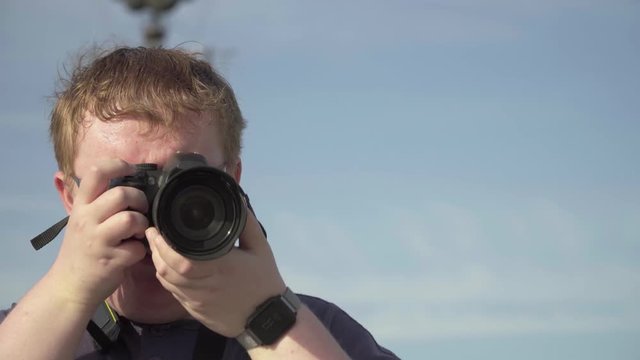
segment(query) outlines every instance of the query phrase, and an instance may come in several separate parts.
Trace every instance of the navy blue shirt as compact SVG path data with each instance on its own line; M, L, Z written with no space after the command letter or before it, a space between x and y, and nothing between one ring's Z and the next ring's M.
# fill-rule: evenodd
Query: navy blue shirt
M196 342L201 326L196 320L181 320L172 323L155 325L138 324L122 329L117 343L106 353L99 352L92 337L86 331L76 353L76 359L89 360L122 360L126 359L157 360L189 360L193 359ZM352 359L370 359L374 360L393 359L398 359L392 352L379 345L367 330L336 305L315 297L299 295L302 301L320 320ZM224 346L222 360L250 360L246 350L234 339L226 338L221 341ZM4 319L10 310L1 310L0 315L0 322Z

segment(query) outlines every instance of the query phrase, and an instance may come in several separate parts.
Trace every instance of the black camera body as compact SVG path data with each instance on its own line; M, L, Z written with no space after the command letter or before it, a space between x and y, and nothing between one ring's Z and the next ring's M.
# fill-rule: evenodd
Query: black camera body
M129 186L142 190L146 195L149 205L147 216L151 226L156 226L170 246L183 255L192 259L201 260L213 259L224 255L230 251L246 225L246 210L244 193L233 177L221 170L208 166L206 160L202 155L194 153L176 153L161 170L157 164L137 164L135 174L111 180L110 187Z

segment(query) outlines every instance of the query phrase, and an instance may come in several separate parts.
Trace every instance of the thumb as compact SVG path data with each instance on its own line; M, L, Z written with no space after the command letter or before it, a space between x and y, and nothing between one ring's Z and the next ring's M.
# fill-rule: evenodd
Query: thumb
M264 251L266 250L271 251L268 242L261 226L252 210L251 210L245 205L247 216L245 227L239 238L239 248L245 250Z

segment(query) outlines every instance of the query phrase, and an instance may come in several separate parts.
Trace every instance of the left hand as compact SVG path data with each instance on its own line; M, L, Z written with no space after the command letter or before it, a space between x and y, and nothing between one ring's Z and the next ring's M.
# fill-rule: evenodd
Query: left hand
M155 227L148 228L145 233L152 251L152 257L156 270L156 276L165 289L169 291L193 317L213 331L227 337L235 337L242 333L248 318L260 304L270 297L283 293L286 287L278 271L274 256L257 220L251 210L247 210L247 220L245 228L240 236L238 247L234 247L228 254L216 259L205 261L189 259L178 253L168 245Z

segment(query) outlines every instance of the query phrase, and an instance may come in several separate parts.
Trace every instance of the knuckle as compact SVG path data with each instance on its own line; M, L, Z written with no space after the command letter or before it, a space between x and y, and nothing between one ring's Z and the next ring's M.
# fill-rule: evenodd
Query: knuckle
M144 212L148 211L149 205L147 197L143 191L139 189L135 188L131 188L132 194L132 203L138 208L142 211Z
M156 266L156 273L158 277L163 278L168 275L168 269L166 265L167 264L159 264L157 265Z
M138 225L140 230L146 230L149 226L149 221L146 216L143 215L139 213L136 213L139 220Z
M120 214L122 226L129 228L134 227L139 223L139 222L137 218L136 213L129 211L125 211Z
M119 187L112 188L110 191L110 195L113 201L121 208L127 208L128 198L127 192L125 188L121 186L117 186Z
M189 261L182 261L177 267L176 271L181 275L184 276L188 275L193 271L194 265Z

